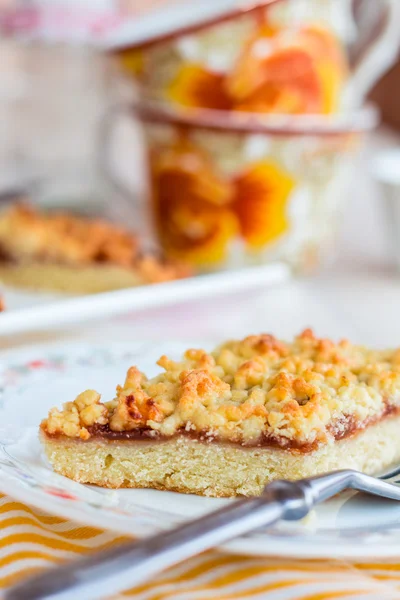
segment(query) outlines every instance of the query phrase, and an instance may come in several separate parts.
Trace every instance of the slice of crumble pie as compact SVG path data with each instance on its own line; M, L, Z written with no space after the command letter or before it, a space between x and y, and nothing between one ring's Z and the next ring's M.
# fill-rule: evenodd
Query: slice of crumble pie
M211 496L258 495L267 483L276 478L296 479L342 468L353 468L372 474L400 459L400 350L374 351L342 341L337 344L327 339L318 339L309 329L289 343L280 341L270 335L256 335L225 343L209 354L202 350L187 350L181 362L175 362L164 356L157 362L165 371L150 380L135 367L130 367L123 387L118 386L115 399L102 404L99 394L92 390L85 391L60 411L54 408L40 425L40 436L50 463L57 472L77 481L112 488L127 487L152 488Z

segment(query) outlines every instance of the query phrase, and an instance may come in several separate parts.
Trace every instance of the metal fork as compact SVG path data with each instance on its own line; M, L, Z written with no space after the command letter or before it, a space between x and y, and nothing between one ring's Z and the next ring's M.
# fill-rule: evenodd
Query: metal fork
M69 600L73 597L77 600L100 600L139 584L156 573L185 559L260 527L270 526L281 520L299 520L306 516L313 507L340 492L347 489L358 490L372 495L400 501L400 487L393 483L400 475L400 465L377 478L352 470L343 470L294 482L278 480L266 486L261 496L237 501L209 514L171 530L137 542L130 542L113 549L93 554L86 558L75 560L65 565L40 574L5 591L4 600Z

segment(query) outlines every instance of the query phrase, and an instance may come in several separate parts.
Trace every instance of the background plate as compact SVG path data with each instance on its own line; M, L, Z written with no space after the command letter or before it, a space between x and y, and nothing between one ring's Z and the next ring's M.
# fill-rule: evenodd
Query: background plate
M4 296L6 308L5 312L0 314L0 335L34 331L95 320L121 315L153 307L165 306L184 301L204 298L230 292L265 287L287 281L291 278L291 270L285 263L276 263L227 271L193 277L183 280L137 287L115 291L74 297L63 295L22 292L5 288L1 291Z

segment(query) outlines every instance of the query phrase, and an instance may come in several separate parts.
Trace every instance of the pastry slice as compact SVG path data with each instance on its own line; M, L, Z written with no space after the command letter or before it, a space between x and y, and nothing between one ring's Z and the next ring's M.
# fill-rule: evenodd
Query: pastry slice
M163 261L153 256L140 253L137 240L130 232L109 222L98 219L90 219L66 213L43 213L26 204L14 204L0 215L0 282L17 287L45 290L52 290L73 293L91 293L171 280L189 275L188 269L177 263Z
M180 363L163 356L157 363L164 371L150 380L135 367L130 367L123 387L118 386L115 399L102 404L99 394L92 390L85 391L60 411L54 408L40 425L40 436L48 458L54 470L76 481L112 488L151 488L219 497L258 495L268 482L277 478L296 479L337 469L352 468L368 473L376 473L400 458L400 350L374 351L343 341L337 344L327 339L318 339L309 329L288 344L269 335L257 335L225 343L209 354L202 350L188 350Z

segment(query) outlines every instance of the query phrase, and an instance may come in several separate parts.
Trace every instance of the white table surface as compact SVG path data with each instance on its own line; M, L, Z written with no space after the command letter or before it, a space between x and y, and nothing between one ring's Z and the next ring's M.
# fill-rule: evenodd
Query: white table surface
M400 345L400 274L395 270L386 239L384 217L379 193L370 176L370 159L377 147L400 144L400 139L389 132L383 131L371 140L361 165L358 180L354 182L354 191L346 209L335 262L313 277L293 281L287 284L255 292L229 295L215 299L140 312L130 316L85 327L4 338L0 340L0 347L4 349L43 341L88 340L103 342L130 340L161 340L178 339L190 342L200 340L205 347L226 338L264 332L271 332L284 338L289 337L306 327L313 327L318 335L336 338L347 337L354 341L381 346Z

